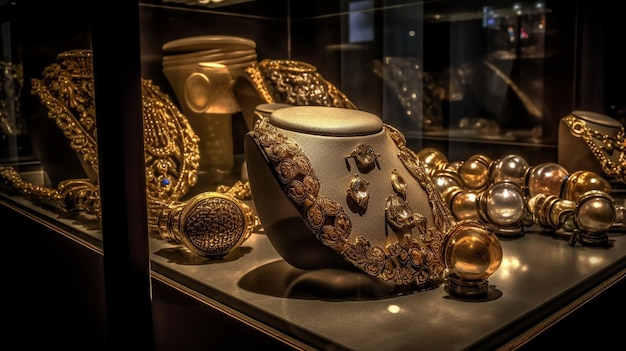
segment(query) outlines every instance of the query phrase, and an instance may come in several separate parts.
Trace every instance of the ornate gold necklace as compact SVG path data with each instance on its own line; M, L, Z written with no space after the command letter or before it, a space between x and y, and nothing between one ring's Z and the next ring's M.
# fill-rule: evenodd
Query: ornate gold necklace
M324 245L333 249L352 265L373 276L397 285L422 284L442 280L445 274L445 264L443 254L444 247L450 234L457 225L435 186L430 181L417 156L406 145L406 140L400 131L388 125L383 127L399 149L398 157L409 172L426 192L435 224L428 229L423 221L424 217L413 215L400 196L391 196L388 201L387 218L391 224L405 229L409 226L414 226L416 231L404 230L397 241L383 246L373 244L368 238L362 235L352 236L352 219L337 200L331 197L320 193L321 185L310 161L296 141L283 134L264 117L260 117L251 135L270 164L277 179L281 184L285 194L299 210L306 225ZM403 193L405 183L393 172L390 183L397 193Z
M563 118L569 128L573 136L583 139L585 143L591 152L599 162L603 172L607 175L612 176L623 182L626 182L626 149L624 128L622 126L615 136L606 135L589 127L586 122L571 115L569 115ZM616 163L612 158L614 152L620 152Z
M297 106L311 105L341 107L355 109L355 105L338 89L331 83L324 79L314 66L304 62L292 60L272 60L266 59L245 69L257 92L266 103L285 103Z
M97 184L98 167L93 79L92 52L86 49L77 49L58 54L56 62L46 67L43 72L43 79L32 79L32 93L38 95L41 101L48 111L48 117L53 119L70 142L71 146L96 176L90 175L90 179L72 179L61 182L57 189L40 186L24 181L16 171L10 167L0 167L0 175L6 188L26 196L58 201L62 208L69 212L83 211L100 217L99 191ZM197 181L197 170L199 163L198 138L192 130L185 116L181 113L168 96L161 92L150 80L142 79L142 108L145 127L144 139L146 167L147 195L150 202L169 202L179 200Z

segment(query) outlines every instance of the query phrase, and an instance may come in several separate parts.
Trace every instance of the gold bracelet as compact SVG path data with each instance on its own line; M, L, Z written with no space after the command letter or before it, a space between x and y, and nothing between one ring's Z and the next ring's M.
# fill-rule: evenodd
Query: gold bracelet
M616 136L612 136L604 134L587 126L586 122L571 115L569 115L563 118L569 128L572 135L578 138L582 138L589 149L594 156L599 162L603 172L610 176L613 176L622 182L626 182L626 155L625 134L623 126L620 128ZM617 163L609 157L615 152L620 152Z
M0 166L0 187L11 193L15 193L31 199L40 200L49 200L56 201L63 210L69 213L74 213L82 211L100 217L101 214L99 190L89 179L80 179L68 180L60 182L58 188L51 188L38 185L25 181L13 167L9 166Z
M253 230L259 223L251 208L241 200L251 195L249 182L237 181L232 187L221 185L216 192L203 192L186 201L178 202L173 202L152 207L150 223L153 230L157 231L164 240L177 244L182 244L193 253L207 258L221 258L234 251L249 238Z

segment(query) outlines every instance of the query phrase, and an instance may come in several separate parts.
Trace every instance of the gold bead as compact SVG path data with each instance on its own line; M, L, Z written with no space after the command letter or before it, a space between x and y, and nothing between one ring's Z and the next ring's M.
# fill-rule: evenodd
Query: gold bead
M481 225L477 224L469 225L475 221L461 221L458 226L451 231L451 236L445 250L445 259L449 270L463 278L468 279L484 279L496 272L502 261L502 249L499 241L496 236Z
M604 232L611 228L616 218L616 211L613 198L601 191L595 190L591 190L581 195L576 205L576 222L579 228L581 228L588 232L595 233Z
M587 171L576 171L567 177L563 188L561 197L572 201L577 201L582 194L590 190L599 190L609 194L611 193L611 186L609 182L595 172Z
M490 179L491 183L495 183L503 181L511 181L520 185L523 186L524 175L529 166L528 162L522 157L518 155L512 154L503 157L493 162L490 168Z
M548 194L558 196L560 196L562 184L565 178L569 173L563 166L557 163L544 163L528 168L525 174L524 183L527 198L531 198L536 195L541 194Z
M458 172L466 188L471 190L478 191L484 190L488 186L489 180L489 169L492 161L488 156L478 154L470 157L461 165Z
M459 189L453 192L449 195L450 199L449 203L450 209L454 217L458 220L471 219L478 220L479 218L476 201L477 201L477 193L467 190Z
M427 175L431 178L437 170L444 168L448 162L447 158L440 150L433 148L424 148L416 153L418 158L421 162L426 171Z

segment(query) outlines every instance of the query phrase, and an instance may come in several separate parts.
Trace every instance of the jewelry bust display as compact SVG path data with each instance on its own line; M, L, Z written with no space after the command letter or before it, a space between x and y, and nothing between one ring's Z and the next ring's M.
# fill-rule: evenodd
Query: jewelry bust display
M593 112L577 110L562 118L559 126L558 153L558 163L562 165L570 172L581 170L587 170L623 182L626 178L626 149L624 127L620 122L608 116Z
M271 113L269 117L259 117L254 129L245 137L245 150L249 178L257 211L267 236L280 255L290 264L301 269L318 269L331 268L364 272L392 286L419 288L444 282L450 262L454 273L459 273L454 267L476 267L461 261L463 257L450 254L447 262L443 251L454 253L453 242L471 233L486 238L485 255L488 259L488 268L480 273L481 286L470 293L484 293L486 278L497 269L501 261L501 249L497 238L477 221L455 221L414 153L406 147L404 136L396 129L383 123L378 116L360 110L319 106L295 106L281 108Z

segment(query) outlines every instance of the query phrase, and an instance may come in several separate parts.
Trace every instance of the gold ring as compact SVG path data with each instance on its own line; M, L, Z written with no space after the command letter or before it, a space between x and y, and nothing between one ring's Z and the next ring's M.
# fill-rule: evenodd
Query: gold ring
M251 234L255 226L255 216L248 205L233 196L216 192L204 192L185 202L174 203L163 207L159 217L159 233L163 239L183 245L192 252L203 257L220 258L230 253L240 246Z

